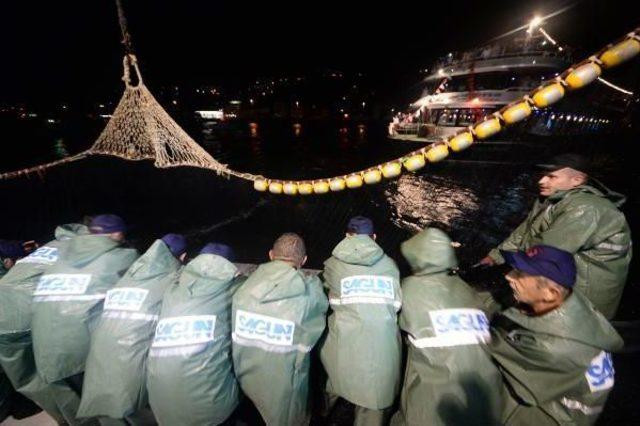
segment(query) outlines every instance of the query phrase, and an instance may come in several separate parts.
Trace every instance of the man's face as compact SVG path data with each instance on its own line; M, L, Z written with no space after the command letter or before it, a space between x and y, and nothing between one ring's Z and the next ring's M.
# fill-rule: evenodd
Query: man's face
M544 289L541 289L537 284L537 280L535 276L519 271L514 269L505 276L514 294L514 298L519 302L530 305L540 302L545 300L546 296Z
M547 173L538 182L540 195L546 197L551 195L557 191L572 189L584 183L584 177L578 172L569 168L564 168L559 170Z
M125 241L125 236L124 232L115 232L110 234L109 233L109 238L110 238L115 241L120 243Z

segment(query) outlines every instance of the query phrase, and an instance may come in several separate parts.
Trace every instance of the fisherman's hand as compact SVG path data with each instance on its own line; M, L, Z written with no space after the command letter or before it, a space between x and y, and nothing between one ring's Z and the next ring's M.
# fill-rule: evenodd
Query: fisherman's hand
M478 262L479 265L486 266L495 266L497 263L492 257L488 256L486 256Z

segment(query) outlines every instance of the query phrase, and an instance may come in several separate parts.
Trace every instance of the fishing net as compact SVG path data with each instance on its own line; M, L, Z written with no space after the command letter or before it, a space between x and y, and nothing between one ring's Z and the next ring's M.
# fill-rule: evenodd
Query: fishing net
M164 168L179 166L190 166L211 169L221 174L229 174L227 167L214 159L179 126L162 107L143 83L135 56L126 54L123 64L125 72L123 77L126 87L123 95L110 120L92 147L86 153L117 156L129 160L153 160L156 167ZM130 69L135 70L138 81L136 85L131 84Z

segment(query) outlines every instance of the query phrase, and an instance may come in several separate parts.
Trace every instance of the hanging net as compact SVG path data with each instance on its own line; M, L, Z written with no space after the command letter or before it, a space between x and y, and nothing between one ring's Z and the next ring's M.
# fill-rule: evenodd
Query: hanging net
M127 54L124 61L124 71L125 91L109 122L94 144L86 153L117 156L129 160L153 160L156 167L191 166L212 169L220 174L229 172L226 166L215 160L178 125L161 106L143 83L135 57ZM131 67L136 71L138 82L135 86L131 84L129 71Z

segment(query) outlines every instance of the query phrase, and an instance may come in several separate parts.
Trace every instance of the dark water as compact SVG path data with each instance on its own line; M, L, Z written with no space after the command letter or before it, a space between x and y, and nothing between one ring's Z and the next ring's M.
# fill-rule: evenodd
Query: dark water
M449 161L429 166L415 174L404 174L398 179L363 188L318 196L296 197L256 193L249 182L222 179L211 172L187 168L159 170L147 163L133 163L111 158L93 158L54 169L42 176L0 182L3 206L0 212L0 237L47 240L56 224L80 220L85 216L109 211L121 214L131 225L130 239L133 245L143 250L155 238L167 232L182 232L188 236L192 255L207 241L221 241L234 246L238 262L263 263L274 239L283 232L292 231L301 234L306 240L310 267L319 268L343 236L346 223L351 216L362 214L374 219L379 243L400 265L404 273L408 272L399 253L399 244L425 226L440 226L462 244L459 253L463 267L472 264L503 239L524 217L535 196L535 174L530 165L548 153L564 149L559 140L555 145L488 145L475 147ZM290 123L259 123L257 134L250 135L245 126L204 137L197 126L188 130L214 156L234 169L285 179L329 177L395 158L420 146L386 139L383 126L370 123L356 123L345 126L337 123L303 123L298 132ZM582 141L578 148L594 158L600 166L600 177L615 189L632 196L625 209L635 235L640 211L635 195L640 184L629 157L607 146ZM634 353L617 356L618 384L602 422L608 423L640 418L627 393L638 390L633 375L638 358ZM625 320L638 319L637 265L635 261L619 317ZM43 137L37 149L46 151L33 157L42 158L56 146L51 132ZM86 131L87 146L95 133ZM69 148L73 153L84 145L79 143ZM633 329L625 332L635 338L637 332ZM6 156L1 163L11 163ZM16 163L26 161L23 155Z

